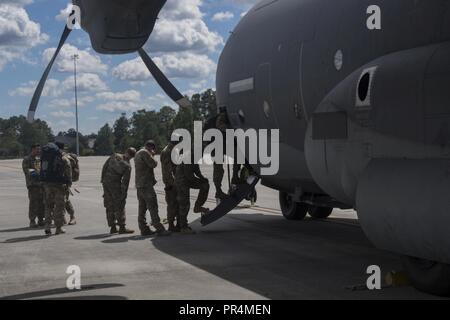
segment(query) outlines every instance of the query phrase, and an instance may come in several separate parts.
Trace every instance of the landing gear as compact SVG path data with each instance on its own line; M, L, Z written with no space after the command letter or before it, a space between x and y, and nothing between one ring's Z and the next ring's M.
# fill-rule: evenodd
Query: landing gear
M409 257L403 257L402 259L403 265L408 276L414 287L419 290L428 293L435 295L449 297L450 295L450 265L440 263L422 259Z
M308 211L309 215L314 219L320 220L325 219L329 217L333 211L333 208L327 207L325 207L311 206Z
M279 196L279 200L282 213L284 217L288 220L303 220L308 212L309 206L304 203L295 202L292 197L292 196L284 192L280 192Z

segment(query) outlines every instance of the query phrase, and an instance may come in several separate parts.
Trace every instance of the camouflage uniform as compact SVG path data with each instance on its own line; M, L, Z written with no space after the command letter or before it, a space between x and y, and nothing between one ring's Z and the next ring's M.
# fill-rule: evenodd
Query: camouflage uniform
M22 166L26 181L26 185L28 190L29 204L29 218L30 222L34 223L36 219L42 224L44 220L45 214L44 197L44 193L42 185L39 180L40 164L40 160L32 155L31 154L23 159ZM32 177L31 172L35 170L35 176Z
M171 155L174 145L170 144L161 152L162 179L165 185L165 198L167 205L167 218L169 225L174 226L175 220L179 221L179 207L177 199L177 191L175 185L175 181L176 165L172 162Z
M67 184L63 183L44 183L45 205L45 213L46 231L50 230L52 219L53 218L56 228L62 228L65 220L64 216L66 200L66 194L67 188L71 187L72 179L72 173L70 160L64 154L62 157L63 162L63 166L64 178L68 181Z
M66 186L65 195L65 210L69 216L70 217L70 221L74 221L75 217L75 210L72 203L71 202L70 198L71 194L70 190L70 186ZM63 151L63 156L66 156L69 160L70 161L69 157L72 157L72 155L68 153L64 152Z
M153 226L157 229L164 229L158 213L158 207L157 196L154 187L157 183L154 174L154 170L157 166L157 163L149 151L144 148L135 154L135 168L137 195L139 203L138 218L139 227L142 233L149 229L146 218L146 212L149 211Z
M225 172L224 169L223 164L218 164L214 163L213 170L213 180L216 190L216 198L220 198L223 197L222 184ZM215 127L223 132L225 144L224 145L224 154L226 154L226 143L227 143L225 134L226 130L230 128L229 120L226 112L220 112L217 116L215 120ZM233 174L231 184L239 184L239 174L241 167L239 164L233 164ZM234 157L236 160L237 156L236 145L235 146L235 153Z
M195 189L200 190L195 205L194 210L203 207L207 200L209 192L209 182L201 173L200 168L198 164L183 164L178 165L176 170L175 181L177 188L177 198L179 206L180 218L179 224L182 229L188 227L188 222L187 218L190 208L190 189Z
M127 196L131 174L132 169L129 161L123 154L113 154L106 162L103 167L101 181L104 192L104 204L106 211L107 220L109 227L113 227L117 224L122 227L124 227L126 223L126 213L125 209Z
M75 211L73 206L70 200L71 193L70 192L70 188L68 187L66 187L65 194L65 209L69 216L71 220L74 219L75 219Z

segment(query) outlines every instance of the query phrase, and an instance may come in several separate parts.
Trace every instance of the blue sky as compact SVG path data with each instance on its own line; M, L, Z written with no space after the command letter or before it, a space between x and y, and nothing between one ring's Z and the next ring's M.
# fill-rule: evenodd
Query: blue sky
M80 113L80 131L86 134L97 131L105 122L112 122L124 111L129 116L138 109L156 110L165 105L175 106L164 94L151 77L135 54L116 56L99 55L92 50L88 36L83 30L75 30L70 37L51 73L36 116L50 123L55 133L74 127L73 63L69 57L75 53L80 55L79 67ZM215 73L218 57L229 35L242 16L256 0L169 0L161 13L154 32L146 46L154 60L185 95L215 87ZM37 83L58 42L65 23L65 13L69 0L0 0L0 117L25 114L32 94Z

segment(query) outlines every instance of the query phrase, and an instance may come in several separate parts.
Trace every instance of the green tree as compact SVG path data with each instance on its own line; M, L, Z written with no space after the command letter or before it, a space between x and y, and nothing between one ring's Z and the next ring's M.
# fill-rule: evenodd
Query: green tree
M159 121L159 134L161 141L162 144L165 145L167 144L174 129L174 120L177 114L176 110L172 109L171 107L165 106L161 108L157 115L158 115Z
M126 118L126 114L122 114L122 115L115 123L113 127L113 131L115 139L114 140L115 150L118 152L125 152L127 148L131 145L132 141L130 134L130 123L128 119Z
M106 156L114 153L114 136L113 131L109 125L110 124L105 124L99 131L97 137L94 148L96 155Z
M161 147L161 140L159 134L159 119L157 113L153 111L140 110L134 113L130 121L132 126L131 133L134 146L138 148L144 145L146 141L150 139L154 140L157 145L158 149Z
M190 108L180 108L173 122L173 125L175 129L186 129L193 134L193 123L195 119L194 115L194 111Z
M31 145L36 144L45 144L54 139L51 131L46 122L39 120L29 124L24 116L16 116L8 119L0 119L0 157L21 157L26 154L29 153Z
M216 93L213 89L209 89L201 93L194 94L191 99L191 101L193 108L193 115L195 120L199 120L204 122L217 114L217 110Z

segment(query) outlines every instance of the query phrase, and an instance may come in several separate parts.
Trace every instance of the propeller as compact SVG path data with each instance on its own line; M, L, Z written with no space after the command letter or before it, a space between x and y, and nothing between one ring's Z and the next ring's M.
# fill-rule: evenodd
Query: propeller
M59 53L66 41L72 30L66 26L61 36L61 38L57 48L53 56L43 74L40 80L32 98L29 108L27 118L28 122L33 122L34 120L36 110L48 77L54 63Z
M182 108L188 107L192 106L190 101L180 93L176 87L175 87L158 67L145 51L142 47L138 52L144 63L156 81L167 95Z
M167 95L182 108L191 107L191 103L187 98L183 96L158 67L145 51L142 47L138 52L144 63L156 81ZM42 95L47 79L57 57L66 41L72 30L66 26L61 36L61 38L57 48L53 56L43 74L33 95L29 108L27 118L28 122L33 122L35 118L35 115L39 101Z

